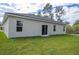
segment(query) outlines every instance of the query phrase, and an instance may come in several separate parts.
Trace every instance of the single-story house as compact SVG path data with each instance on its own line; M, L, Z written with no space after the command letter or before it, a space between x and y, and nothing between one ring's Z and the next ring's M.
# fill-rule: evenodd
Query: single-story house
M3 20L3 24L4 30L3 30L7 37L10 38L21 37L36 36L45 36L52 35L61 34L65 34L66 32L65 24L63 22L55 21L48 17L40 16L29 14L14 13L7 13L9 12L5 13Z

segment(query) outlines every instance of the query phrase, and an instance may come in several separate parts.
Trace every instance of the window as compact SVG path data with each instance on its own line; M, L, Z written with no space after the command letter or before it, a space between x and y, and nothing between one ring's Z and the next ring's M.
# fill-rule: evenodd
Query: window
M53 26L53 30L55 33L56 29L56 25Z
M63 26L63 33L65 30L65 26Z
M17 25L16 30L18 32L22 32L23 25L22 21L17 21Z
M17 32L22 32L22 27L17 27Z
M17 26L23 26L22 21L17 21Z

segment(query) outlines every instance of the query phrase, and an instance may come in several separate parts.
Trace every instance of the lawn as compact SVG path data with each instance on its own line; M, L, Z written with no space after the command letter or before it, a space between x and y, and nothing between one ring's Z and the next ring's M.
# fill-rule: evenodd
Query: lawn
M45 37L32 37L22 38L10 39L6 38L6 37L3 32L0 32L0 55L74 55L72 54L78 55L79 53L79 36L69 35L68 34L64 35L57 35Z

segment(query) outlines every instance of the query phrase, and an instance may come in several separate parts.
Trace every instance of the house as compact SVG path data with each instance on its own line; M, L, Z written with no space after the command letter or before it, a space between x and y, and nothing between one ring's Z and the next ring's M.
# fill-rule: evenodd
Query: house
M2 30L2 23L0 21L0 30Z
M66 32L65 24L62 22L52 20L48 17L40 16L29 14L14 13L7 13L9 12L5 13L3 20L4 33L5 33L8 38L22 37L35 36L45 36L52 35L61 34L65 34Z

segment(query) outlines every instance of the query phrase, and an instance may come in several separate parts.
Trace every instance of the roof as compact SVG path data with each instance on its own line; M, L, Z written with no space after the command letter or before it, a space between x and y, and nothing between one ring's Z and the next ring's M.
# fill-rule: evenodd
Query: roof
M6 12L5 15L18 17L26 18L27 19L28 17L28 20L32 20L42 22L51 23L56 24L65 25L65 23L57 21L55 21L52 19L48 17L44 16L38 16L33 14L29 14L17 13L10 13ZM3 23L5 21L4 19ZM5 16L4 15L4 17L5 17Z

